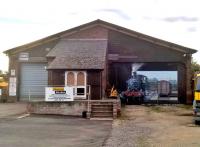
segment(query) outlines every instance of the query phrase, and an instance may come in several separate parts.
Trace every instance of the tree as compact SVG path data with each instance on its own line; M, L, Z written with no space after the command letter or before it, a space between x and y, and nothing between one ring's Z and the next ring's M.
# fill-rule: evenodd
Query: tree
M0 71L0 82L8 82L8 72L3 72L1 69Z
M191 65L192 72L194 73L198 71L200 71L200 64L198 63L196 63L198 62L193 59L192 60Z

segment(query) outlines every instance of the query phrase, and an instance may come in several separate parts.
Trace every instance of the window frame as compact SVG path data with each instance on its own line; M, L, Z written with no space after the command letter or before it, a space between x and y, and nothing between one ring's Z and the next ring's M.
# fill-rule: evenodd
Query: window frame
M65 71L65 86L69 86L74 88L74 99L86 99L87 97L87 88L86 90L87 84L87 72L82 70L78 71L73 71L69 70L71 71ZM67 85L67 77L69 72L70 74L70 72L74 73L74 85L73 86ZM78 73L80 73L81 71L84 75L84 85L80 86L77 85L77 79ZM78 95L77 92L78 87L79 88L84 88L84 95Z

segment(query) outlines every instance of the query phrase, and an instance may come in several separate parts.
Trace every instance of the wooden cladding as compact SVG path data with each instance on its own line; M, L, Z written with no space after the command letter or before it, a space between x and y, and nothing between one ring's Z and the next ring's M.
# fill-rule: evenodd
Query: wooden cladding
M101 89L102 85L101 78L101 71L89 71L87 72L88 78L88 82L87 84L91 86L91 99L95 100L96 99L101 99Z
M64 86L65 82L63 81L65 81L65 77L64 74L65 76L65 71L63 70L49 70L48 73L48 85L55 86Z

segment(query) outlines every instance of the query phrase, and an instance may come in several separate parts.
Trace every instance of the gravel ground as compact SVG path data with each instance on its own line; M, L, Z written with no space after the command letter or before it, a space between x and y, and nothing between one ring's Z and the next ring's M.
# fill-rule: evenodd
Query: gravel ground
M200 147L199 133L200 135L200 127L193 124L192 108L189 106L180 105L176 105L146 106L141 106L129 105L122 109L122 115L120 118L113 121L112 130L109 137L103 147Z
M145 109L137 106L136 106L129 108L131 107L124 109L126 110L122 110L122 117L114 121L113 124L112 128L113 128L109 138L106 143L105 146L106 147L129 147L142 146L146 146L149 144L148 139L148 138L152 131L150 127L145 126L141 125L141 121L142 121L144 115L147 115L144 113L147 113ZM127 111L134 111L134 115L127 116L125 113L127 113Z

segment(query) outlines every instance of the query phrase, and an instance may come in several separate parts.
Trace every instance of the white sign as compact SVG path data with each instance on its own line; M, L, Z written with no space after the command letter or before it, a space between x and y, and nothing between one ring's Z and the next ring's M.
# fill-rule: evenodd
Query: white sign
M73 87L46 87L45 92L45 101L72 101L74 100L73 93Z
M0 89L0 97L2 94L2 89Z
M16 96L16 77L10 77L9 84L9 96Z
M15 76L15 69L11 69L11 76Z
M22 51L19 55L19 60L22 61L28 61L29 59L29 53L23 52Z

